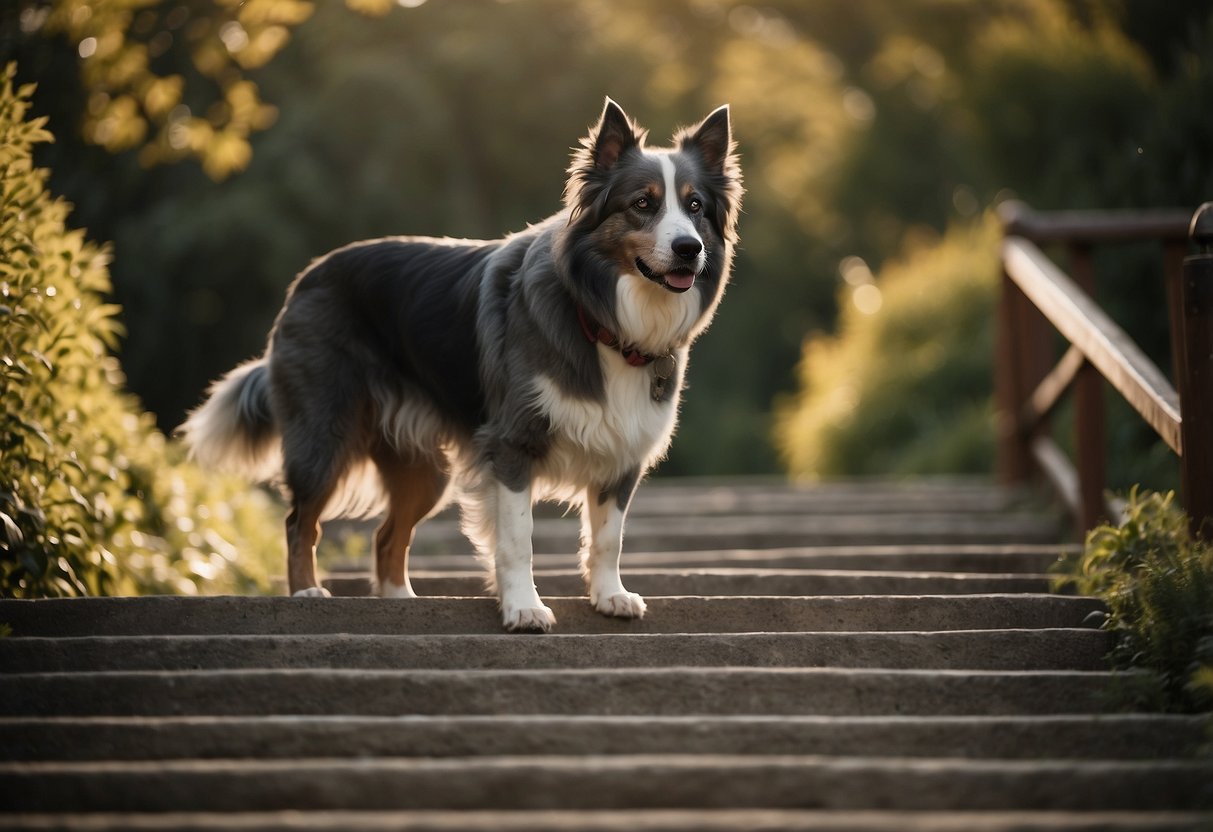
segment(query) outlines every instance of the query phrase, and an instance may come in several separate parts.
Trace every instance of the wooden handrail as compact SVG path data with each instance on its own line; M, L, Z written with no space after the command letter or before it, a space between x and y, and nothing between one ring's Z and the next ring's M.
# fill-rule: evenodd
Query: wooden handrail
M1089 244L1105 242L1156 241L1187 242L1192 215L1190 211L1178 210L1127 212L1062 211L1043 213L1034 212L1022 202L1012 200L999 205L998 214L1005 234L1022 237L1040 244L1054 243Z
M1002 257L1007 274L1063 336L1080 351L1146 420L1177 454L1181 454L1179 394L1152 361L1148 359L1122 329L1034 244L1022 238L1011 237L1004 239Z
M1114 514L1104 502L1103 379L1110 383L1180 457L1183 494L1194 533L1213 538L1213 203L1206 203L1195 215L1174 211L1126 213L1090 212L1034 213L1021 203L1008 203L999 210L1005 236L1002 244L1003 292L999 307L999 349L995 370L1000 433L999 471L1004 481L1023 481L1035 469L1045 474L1085 529ZM1178 390L1092 298L1095 282L1090 251L1092 244L1151 239L1163 243L1173 360ZM1048 420L1065 391L1076 390L1077 471L1048 435ZM1040 250L1038 244L1063 243L1068 247L1076 280L1067 275ZM1052 368L1050 324L1072 344L1059 364ZM1201 253L1184 258L1189 238L1203 248Z

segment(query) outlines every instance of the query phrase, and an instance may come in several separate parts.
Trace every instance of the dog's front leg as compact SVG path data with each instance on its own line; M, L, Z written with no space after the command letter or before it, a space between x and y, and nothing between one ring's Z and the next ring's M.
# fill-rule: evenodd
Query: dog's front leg
M504 627L509 631L526 630L550 631L555 622L554 614L540 599L534 583L532 563L533 553L533 522L530 483L517 490L497 480L495 484L495 539L494 566L497 589Z
M600 490L591 488L586 495L582 516L582 535L583 539L582 572L587 584L591 604L600 612L610 617L642 618L647 608L641 595L627 591L623 585L619 571L624 519L637 479L632 475L616 486Z

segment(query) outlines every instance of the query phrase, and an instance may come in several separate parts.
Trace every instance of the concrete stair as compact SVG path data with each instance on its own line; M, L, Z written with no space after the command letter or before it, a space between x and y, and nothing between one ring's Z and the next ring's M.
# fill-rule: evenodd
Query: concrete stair
M766 550L782 547L905 547L917 544L935 548L944 543L987 544L1046 544L1053 559L1056 555L1057 524L1043 521L1039 511L1024 503L1021 495L974 487L972 481L956 480L879 484L862 481L790 488L783 481L754 481L742 486L691 480L676 484L651 485L640 493L630 508L626 533L631 552L654 553L659 561L673 562L670 552L699 551L698 561L721 566L720 551L752 548ZM532 538L537 555L560 554L555 565L568 568L567 553L578 550L578 523L554 508L538 513ZM418 532L412 550L419 555L468 554L473 550L458 529L457 515L450 510L427 522ZM352 523L334 527L339 536L343 529L366 531L374 524Z
M647 596L650 612L639 622L603 619L588 607L575 568L576 522L549 514L538 520L537 583L558 617L555 634L505 635L449 517L425 529L413 584L425 597L406 602L371 598L364 563L329 564L335 598L137 598L0 601L0 620L14 631L0 644L0 829L169 830L566 830L1189 830L1213 826L1213 764L1206 750L1208 717L1126 711L1133 677L1108 672L1101 606L1092 599L1048 594L1047 568L1063 549L1058 520L1020 495L972 481L860 482L801 488L765 481L702 482L651 483L640 492L626 546L627 586Z

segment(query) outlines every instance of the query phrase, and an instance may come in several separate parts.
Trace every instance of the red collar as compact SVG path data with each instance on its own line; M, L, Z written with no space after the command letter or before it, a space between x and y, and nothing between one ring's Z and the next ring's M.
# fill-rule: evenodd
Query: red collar
M600 343L619 352L628 364L632 366L645 366L653 362L657 357L632 348L625 349L620 343L618 336L589 316L581 305L577 303L577 312L580 325L583 333L590 343Z

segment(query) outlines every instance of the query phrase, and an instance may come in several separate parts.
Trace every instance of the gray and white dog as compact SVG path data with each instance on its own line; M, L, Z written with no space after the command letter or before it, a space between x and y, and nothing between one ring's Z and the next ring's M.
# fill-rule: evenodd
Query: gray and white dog
M718 108L698 125L678 131L669 149L646 149L644 132L609 98L600 119L575 152L566 185L564 210L525 231L492 241L397 237L354 243L316 260L296 278L271 332L265 356L237 367L211 387L208 398L183 424L183 435L199 462L285 483L292 505L286 521L289 588L294 595L328 595L316 581L314 552L323 518L387 513L374 538L379 592L386 597L413 597L406 564L415 527L453 498L461 504L464 531L488 565L505 629L549 631L556 620L535 589L532 571L532 504L549 498L578 506L582 516L582 567L591 604L605 615L638 618L646 612L643 598L626 590L618 573L624 518L638 482L667 449L673 434L690 344L709 324L730 274L743 189L726 107Z

